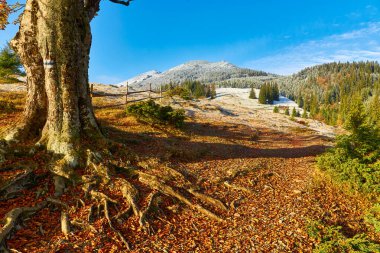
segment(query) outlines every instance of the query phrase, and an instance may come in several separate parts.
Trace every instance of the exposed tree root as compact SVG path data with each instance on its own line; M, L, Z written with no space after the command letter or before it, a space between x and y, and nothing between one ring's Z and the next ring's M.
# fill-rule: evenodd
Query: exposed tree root
M6 244L6 240L11 234L19 223L24 219L34 214L39 211L47 205L47 201L45 201L38 204L34 207L22 207L16 208L7 213L4 218L5 223L4 225L0 230L0 252L8 252L7 249Z
M61 214L61 230L63 234L64 234L67 238L70 232L71 232L71 228L70 221L68 215L66 211L62 211Z
M149 234L150 234L154 233L153 229L150 225L147 219L147 215L151 208L153 204L154 200L158 195L155 191L151 193L150 194L147 198L148 202L146 207L144 210L140 211L139 216L140 216L139 221L140 227L141 227Z
M222 218L198 204L191 201L197 199L206 204L223 211L227 211L226 205L221 201L200 192L199 188L187 179L185 174L169 166L158 166L154 171L160 170L165 174L157 176L140 171L141 167L135 166L132 171L128 169L128 175L137 178L143 184L153 190L146 198L144 207L139 207L139 189L128 180L116 176L114 170L110 171L108 165L99 153L87 150L86 175L81 176L81 180L78 180L74 183L80 183L82 188L85 193L85 198L91 198L96 202L89 207L87 216L84 220L80 219L69 220L68 210L87 206L82 199L74 196L73 207L57 198L49 197L43 202L37 206L32 208L16 208L5 216L6 224L0 232L0 242L5 246L5 241L15 227L17 222L24 217L34 213L40 210L49 204L56 206L61 210L61 230L64 236L68 237L74 228L78 228L90 231L94 233L99 232L91 224L96 219L104 217L110 228L117 236L128 250L130 246L127 240L117 228L113 222L117 221L121 223L122 219L126 219L133 215L137 216L140 228L150 235L154 232L152 227L149 222L149 216L154 206L159 207L159 197L161 194L174 198L188 206L192 209L210 218L219 222L226 222ZM50 167L50 171L54 173L55 197L63 195L67 179L73 180L73 169L63 158L53 161ZM4 193L12 192L19 185L25 186L20 182L29 181L35 177L32 171L29 171L24 174L19 176L7 185L0 189L0 193ZM127 205L120 208L120 202L100 190L115 186L119 187L121 193ZM111 217L110 212L110 208L114 208L118 214ZM166 183L173 181L177 187L173 187ZM42 229L41 234L45 233Z
M191 201L183 195L170 186L163 183L155 176L147 174L142 172L138 172L139 176L139 181L149 186L154 189L159 191L168 196L174 197L175 198L187 205L191 208L196 210L212 219L217 221L220 222L225 222L224 220L215 214L199 205L191 203Z
M92 223L94 219L95 205L91 205L89 209L89 212L87 216L87 221L90 223Z
M12 180L3 186L0 190L0 200L5 200L16 197L21 190L32 187L38 182L37 177L35 173L31 170L28 170L16 176L16 178Z
M136 203L138 196L138 190L130 183L126 180L121 179L122 183L122 187L121 189L123 197L125 198L128 204L129 204L133 211L134 215L139 216L140 211Z
M207 203L217 207L225 211L228 211L227 207L219 200L204 194L199 192L192 188L191 188L187 191L199 199Z
M95 233L99 232L91 225L87 222L83 220L75 219L76 220L72 220L71 223L72 226L79 227L84 230L89 230L94 233Z
M46 197L46 201L49 203L53 204L57 206L59 206L65 209L66 210L70 209L69 208L69 206L65 203L57 199L52 198L48 197L47 199Z
M91 150L87 150L87 168L86 168L92 175L96 175L97 176L101 179L104 184L106 184L110 181L110 177L108 167L103 163L102 162L102 157L99 153L90 151Z
M123 235L113 226L112 221L110 217L109 212L108 201L105 199L103 200L104 204L104 210L105 216L111 229L116 233L127 249L130 250L130 248L129 244Z
M115 204L119 203L117 201L112 199L105 194L94 190L91 190L90 192L90 196L91 195L93 199L98 200L100 202L104 201L105 200L114 204Z

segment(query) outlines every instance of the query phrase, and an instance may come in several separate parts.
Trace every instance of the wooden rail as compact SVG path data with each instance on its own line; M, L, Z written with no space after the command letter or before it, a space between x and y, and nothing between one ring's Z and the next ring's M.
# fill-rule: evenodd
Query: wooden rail
M121 93L117 94L103 93L95 93L94 90L93 84L91 84L90 91L91 97L121 97L125 96L125 103L123 104L112 105L102 106L94 106L94 108L103 108L116 107L126 105L131 102L135 102L144 100L149 99L160 99L160 103L161 102L163 97L162 93L162 86L160 86L160 90L158 92L153 90L152 89L151 84L149 84L149 88L148 90L136 91L129 91L129 87L127 82L127 90L125 94ZM145 93L147 92L149 94L147 98L142 98L133 100L129 100L128 97L129 96L134 94ZM160 94L160 96L158 97L152 97L151 95L152 93L156 94Z

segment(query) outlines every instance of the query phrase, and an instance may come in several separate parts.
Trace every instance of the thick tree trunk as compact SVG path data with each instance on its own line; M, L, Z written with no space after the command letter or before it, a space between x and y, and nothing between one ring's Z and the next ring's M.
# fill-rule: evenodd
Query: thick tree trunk
M65 156L67 161L73 165L77 164L75 150L79 146L81 138L86 135L92 137L101 135L93 112L88 82L89 55L91 43L90 19L89 14L82 1L74 0L27 0L25 11L23 15L19 32L12 42L20 56L27 72L28 93L27 104L24 115L24 123L14 131L7 136L8 141L15 138L30 137L35 133L40 133L39 143L46 146L48 150Z
M36 12L34 11L36 7L36 2L34 1L29 1L25 8L20 26L20 30L12 41L12 46L19 56L24 66L27 77L27 85L28 91L23 120L16 127L12 129L6 137L6 140L21 140L29 137L32 138L38 136L46 121L47 103L44 81L44 73L43 60L39 52L38 46L36 38L37 34L36 25Z

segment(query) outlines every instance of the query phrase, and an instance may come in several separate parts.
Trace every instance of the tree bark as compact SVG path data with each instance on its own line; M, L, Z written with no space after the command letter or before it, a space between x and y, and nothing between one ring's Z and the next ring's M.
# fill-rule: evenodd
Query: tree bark
M24 114L24 123L8 134L6 140L29 138L39 133L40 138L38 142L54 153L64 155L69 163L76 165L76 152L81 140L85 135L91 137L99 137L101 134L93 112L88 82L89 55L91 44L90 15L92 15L82 1L74 0L27 0L19 31L12 42L24 65L27 75L27 83L28 87L27 104Z
M8 133L5 140L22 140L28 137L32 138L38 136L41 129L44 125L46 121L47 105L47 101L44 83L44 70L42 56L37 52L39 51L36 38L37 34L36 23L36 1L32 0L26 5L20 25L20 29L11 43L11 45L18 54L24 66L27 78L27 98L22 121Z

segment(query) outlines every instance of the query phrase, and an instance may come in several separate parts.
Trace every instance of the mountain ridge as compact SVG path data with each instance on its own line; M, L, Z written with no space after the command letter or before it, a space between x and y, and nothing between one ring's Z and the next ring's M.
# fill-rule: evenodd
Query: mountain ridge
M141 89L146 88L150 85L154 88L170 83L178 84L187 80L196 80L205 83L215 83L221 86L228 86L228 82L232 86L235 84L244 85L244 87L248 87L252 85L259 86L266 80L275 78L277 76L263 71L241 68L227 61L212 62L201 60L194 60L173 67L163 72L152 70L138 75L115 85L120 86L125 86L126 84L133 89Z

